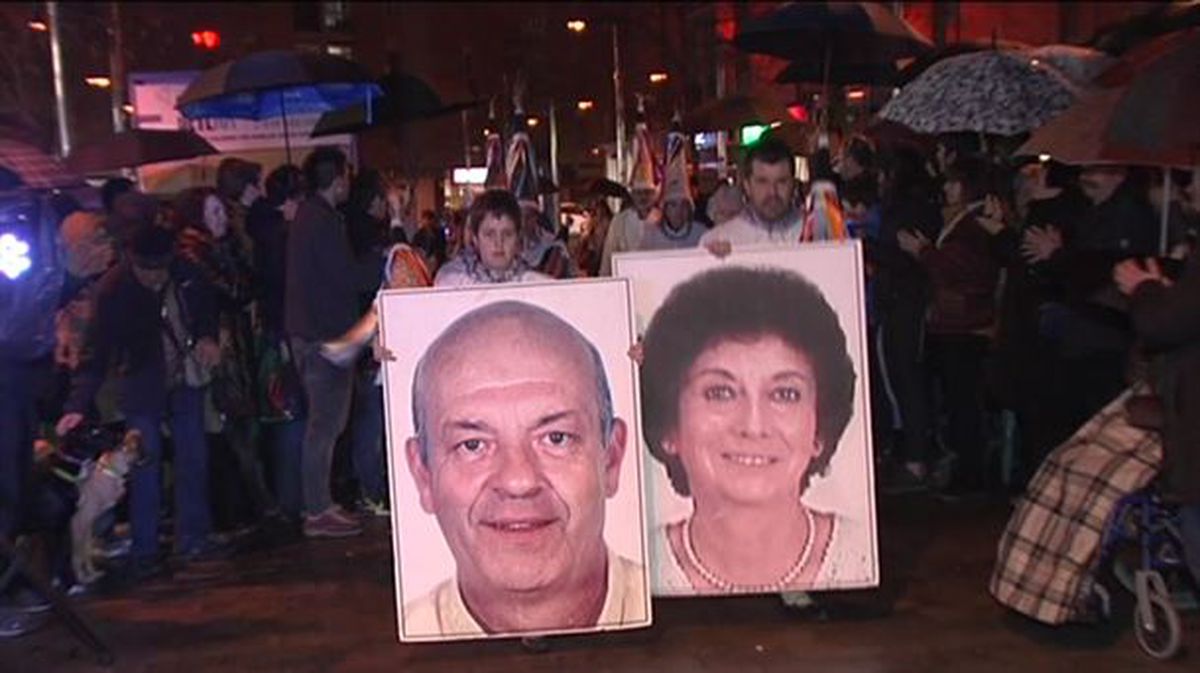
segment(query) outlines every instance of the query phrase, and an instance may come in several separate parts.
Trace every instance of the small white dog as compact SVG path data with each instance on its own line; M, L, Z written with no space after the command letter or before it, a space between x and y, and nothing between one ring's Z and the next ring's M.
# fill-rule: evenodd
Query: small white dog
M141 434L135 430L129 430L120 445L103 453L79 483L79 496L76 510L71 520L72 566L77 583L88 584L98 579L102 574L94 565L95 544L93 530L96 520L118 503L125 492L125 480L140 456L141 448Z

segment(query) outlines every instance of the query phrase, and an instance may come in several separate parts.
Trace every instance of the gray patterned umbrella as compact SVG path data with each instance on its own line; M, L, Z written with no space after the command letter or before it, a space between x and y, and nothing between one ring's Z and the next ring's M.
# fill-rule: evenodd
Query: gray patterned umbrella
M1005 50L989 50L955 56L936 63L900 91L879 113L880 118L901 123L919 132L933 134L960 132L971 132L1010 136L1036 129L1071 105L1079 94L1078 87L1055 68L1023 51Z

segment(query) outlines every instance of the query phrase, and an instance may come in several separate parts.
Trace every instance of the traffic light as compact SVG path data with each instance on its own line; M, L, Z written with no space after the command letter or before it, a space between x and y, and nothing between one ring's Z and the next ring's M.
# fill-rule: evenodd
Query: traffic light
M220 33L214 30L206 29L191 32L191 38L192 42L195 47L209 51L216 50L221 45L221 38Z

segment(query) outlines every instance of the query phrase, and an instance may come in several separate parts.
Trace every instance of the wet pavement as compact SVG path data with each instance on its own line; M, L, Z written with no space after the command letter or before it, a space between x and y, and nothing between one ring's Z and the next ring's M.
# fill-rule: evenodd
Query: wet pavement
M402 645L397 642L392 586L391 549L386 520L372 520L364 537L348 540L300 541L239 556L216 574L153 580L133 591L80 598L80 610L117 655L116 671L424 671L844 671L851 672L918 671L1200 671L1200 614L1184 615L1185 643L1193 654L1162 664L1140 653L1128 622L1104 628L1049 629L1012 615L995 603L985 591L997 540L1009 511L1006 502L947 503L916 495L879 501L884 584L879 591L839 593L826 614L792 614L774 597L655 600L654 627L634 632L548 639L546 652L530 652L514 640L444 644ZM19 640L0 641L0 671L42 672L102 670L60 624L55 623Z

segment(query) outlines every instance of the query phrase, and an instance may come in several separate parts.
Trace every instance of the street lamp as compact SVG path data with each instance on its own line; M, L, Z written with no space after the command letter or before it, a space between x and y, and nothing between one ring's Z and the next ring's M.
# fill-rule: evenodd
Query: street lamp
M654 72L649 74L649 80L651 84L661 84L665 83L668 79L668 74L664 72Z
M105 76L89 76L85 78L85 83L90 86L97 88L108 88L111 86L112 82L110 78Z
M594 101L590 100L579 100L577 103L577 108L580 112L592 110L594 107Z
M613 70L612 76L614 89L614 95L616 146L616 176L618 183L623 179L624 171L625 125L620 62L619 37L618 22L614 20L610 22L612 34ZM567 29L578 34L584 32L587 27L587 22L580 19L574 19L567 22Z

